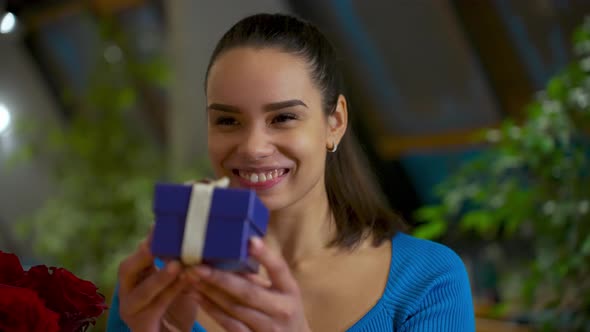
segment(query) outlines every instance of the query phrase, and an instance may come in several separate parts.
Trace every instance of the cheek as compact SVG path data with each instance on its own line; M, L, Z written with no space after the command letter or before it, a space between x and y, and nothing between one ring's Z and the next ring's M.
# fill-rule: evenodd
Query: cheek
M322 164L325 157L325 137L322 131L317 128L310 128L310 130L306 130L290 136L285 139L286 144L285 144L287 151L298 159L300 159L301 167L307 168L310 167L317 167L317 164Z
M218 176L222 176L222 169L221 165L224 159L228 156L231 145L226 142L227 140L221 135L213 135L209 134L208 139L208 156L214 170Z

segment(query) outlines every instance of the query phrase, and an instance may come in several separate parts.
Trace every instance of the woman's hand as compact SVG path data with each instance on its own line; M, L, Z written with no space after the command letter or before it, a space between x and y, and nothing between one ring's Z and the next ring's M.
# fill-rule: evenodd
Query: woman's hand
M270 279L270 283L265 285L253 275L243 276L202 266L194 268L193 273L199 278L199 282L194 284L199 293L198 299L202 309L206 311L216 322L229 332L254 331L260 332L269 331L288 331L301 332L310 331L304 312L300 291L296 281L291 274L287 264L281 256L270 251L259 238L253 238L250 243L250 253L266 270Z
M155 332L171 330L189 331L194 323L196 316L198 304L196 300L196 293L191 287L191 278L178 261L168 262L164 268L158 271L154 265L154 257L151 253L149 247L150 239L142 242L136 251L123 261L119 267L119 283L120 317L132 331L138 331Z

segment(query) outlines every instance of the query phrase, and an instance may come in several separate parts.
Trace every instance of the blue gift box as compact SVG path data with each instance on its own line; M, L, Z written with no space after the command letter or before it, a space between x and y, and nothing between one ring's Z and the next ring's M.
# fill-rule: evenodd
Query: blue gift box
M201 262L220 269L243 272L256 272L259 266L248 254L249 239L254 236L262 237L266 232L269 214L267 210L253 190L224 188L214 188L211 195L211 202L205 228L205 234L193 234L189 236L204 237ZM156 219L151 248L153 255L165 259L181 259L181 255L186 221L193 189L192 185L164 184L156 184L153 207Z

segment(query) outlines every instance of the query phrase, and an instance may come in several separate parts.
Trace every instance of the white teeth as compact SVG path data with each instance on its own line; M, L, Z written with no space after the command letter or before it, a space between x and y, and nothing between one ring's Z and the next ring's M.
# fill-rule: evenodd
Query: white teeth
M281 176L285 173L285 169L276 169L274 170L269 172L263 173L250 173L245 171L239 170L238 172L239 176L253 183L265 182L271 180L275 179Z
M259 179L258 175L254 173L250 175L250 181L253 183L257 183Z

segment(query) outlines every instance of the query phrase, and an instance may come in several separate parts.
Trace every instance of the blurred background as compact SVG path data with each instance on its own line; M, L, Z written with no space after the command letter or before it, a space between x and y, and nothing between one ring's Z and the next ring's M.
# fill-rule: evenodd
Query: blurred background
M343 57L353 126L371 160L391 205L415 226L416 236L443 242L460 253L470 271L479 331L590 331L590 175L588 134L590 127L590 22L584 19L590 11L590 0L396 0L392 1L328 0L210 0L188 1L140 0L0 0L0 250L17 253L25 265L42 264L63 266L96 283L110 300L120 259L134 248L151 223L151 198L154 181L180 181L207 176L204 73L216 41L239 18L259 12L292 13L318 24L334 43ZM103 319L95 330L104 330Z

